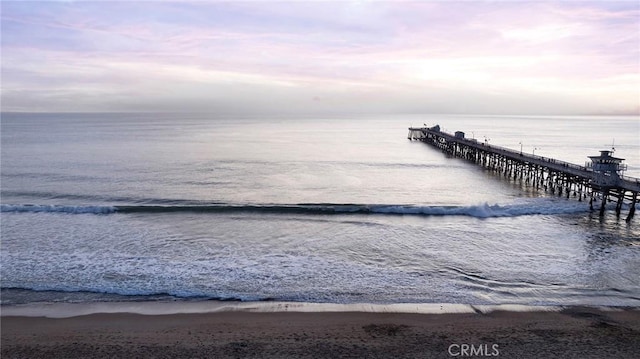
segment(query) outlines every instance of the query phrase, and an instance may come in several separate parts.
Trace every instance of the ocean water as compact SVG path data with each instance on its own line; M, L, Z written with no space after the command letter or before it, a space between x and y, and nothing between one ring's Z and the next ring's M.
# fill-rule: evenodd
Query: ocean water
M199 114L3 114L1 122L1 300L4 305L45 301L76 302L148 300L267 300L334 303L429 303L639 306L640 302L640 216L626 223L627 204L620 219L610 209L603 218L590 211L587 203L534 190L518 182L508 180L464 160L450 158L423 143L407 140L407 127L438 124L448 132L461 130L481 141L580 164L599 151L616 147L615 156L626 158L628 176L640 177L640 122L638 117L565 117L402 115L335 117L229 117Z

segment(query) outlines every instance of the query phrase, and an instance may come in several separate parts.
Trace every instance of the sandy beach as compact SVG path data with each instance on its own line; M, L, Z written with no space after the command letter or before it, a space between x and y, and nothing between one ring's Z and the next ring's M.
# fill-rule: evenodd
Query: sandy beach
M571 307L556 311L536 312L501 311L435 314L363 312L282 312L224 311L204 313L149 315L126 313L99 313L59 318L36 316L17 316L2 314L1 358L330 358L440 358L463 357L548 358L635 358L640 348L640 311L636 309L616 309L606 310L583 307Z

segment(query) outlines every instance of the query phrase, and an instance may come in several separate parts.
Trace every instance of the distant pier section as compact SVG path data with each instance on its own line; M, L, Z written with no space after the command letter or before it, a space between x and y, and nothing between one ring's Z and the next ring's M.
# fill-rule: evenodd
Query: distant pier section
M432 127L409 128L408 139L421 141L439 149L448 155L468 160L501 174L507 178L521 181L526 185L562 196L576 197L580 202L589 198L590 209L594 211L594 203L600 201L599 208L600 215L604 215L607 202L615 202L615 214L620 217L624 201L631 202L625 221L629 222L634 216L640 190L640 179L622 175L627 166L622 163L625 159L613 157L612 151L600 151L600 155L589 156L590 160L582 166L555 159L523 153L523 152L498 146L490 145L486 142L479 142L475 139L466 138L464 132L458 131L453 134L443 132L438 125Z

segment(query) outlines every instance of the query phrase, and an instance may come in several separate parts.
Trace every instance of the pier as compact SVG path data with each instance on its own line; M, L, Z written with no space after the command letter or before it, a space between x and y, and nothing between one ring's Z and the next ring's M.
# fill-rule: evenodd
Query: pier
M599 200L599 215L604 216L607 203L614 202L616 216L620 217L624 200L631 203L625 220L629 223L634 216L640 190L640 179L622 175L627 166L621 162L625 159L613 157L611 151L601 151L600 155L588 157L592 160L582 166L551 158L524 153L520 151L493 145L473 139L465 138L465 134L460 131L451 134L443 132L438 125L431 127L409 128L408 139L421 141L434 147L451 156L468 160L500 174L506 178L520 181L525 185L561 196L576 197L578 201L589 200L590 209L594 211L594 203Z

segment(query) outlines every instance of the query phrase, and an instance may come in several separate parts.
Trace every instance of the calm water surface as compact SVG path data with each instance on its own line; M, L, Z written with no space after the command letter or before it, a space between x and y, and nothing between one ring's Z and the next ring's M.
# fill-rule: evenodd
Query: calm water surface
M42 301L87 301L189 299L283 300L344 303L416 303L640 305L640 217L628 224L610 211L602 218L589 211L587 203L539 192L499 177L471 163L448 157L424 144L406 140L407 127L440 124L447 132L462 130L479 140L528 152L584 165L587 157L614 146L616 156L626 158L627 175L640 177L640 122L637 117L547 117L396 115L342 118L231 118L188 114L2 114L1 160L2 304Z

